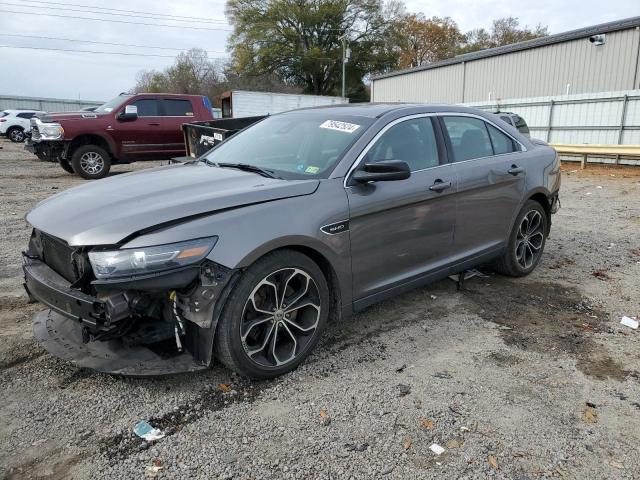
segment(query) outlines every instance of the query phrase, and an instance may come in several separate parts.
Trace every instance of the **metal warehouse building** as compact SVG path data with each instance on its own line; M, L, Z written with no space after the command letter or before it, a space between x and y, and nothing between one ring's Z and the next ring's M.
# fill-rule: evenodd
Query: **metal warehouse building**
M524 117L529 125L532 136L557 145L608 144L610 153L592 160L620 162L621 157L612 147L619 147L619 151L630 151L623 146L640 145L640 16L463 55L447 60L373 77L371 89L372 102L423 102L463 104L490 111L511 111ZM621 163L638 164L638 160L623 158ZM634 147L635 159L640 151L640 147Z
M640 16L629 19L608 23L519 43L458 56L451 59L374 77L372 83L372 100L379 102L389 101L461 103L558 95L630 90L638 89L640 78Z

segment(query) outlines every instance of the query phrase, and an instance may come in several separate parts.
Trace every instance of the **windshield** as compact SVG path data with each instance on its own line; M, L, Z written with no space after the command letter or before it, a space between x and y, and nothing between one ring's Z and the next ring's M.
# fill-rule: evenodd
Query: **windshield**
M96 108L93 112L100 113L110 113L125 101L126 99L132 97L129 95L121 95L117 97Z
M372 119L359 116L337 115L321 110L282 114L267 118L255 124L224 142L207 154L205 159L208 163L233 164L247 164L274 172L277 176L287 179L316 178L326 178L347 150L372 123Z

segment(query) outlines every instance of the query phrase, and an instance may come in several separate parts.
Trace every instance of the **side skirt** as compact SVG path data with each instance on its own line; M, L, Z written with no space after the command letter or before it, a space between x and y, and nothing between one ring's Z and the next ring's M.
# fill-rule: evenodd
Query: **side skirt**
M428 272L395 286L383 291L354 301L353 306L354 311L360 311L376 303L434 282L454 274L488 262L502 255L504 248L504 244L498 247L494 247L489 250L437 270Z

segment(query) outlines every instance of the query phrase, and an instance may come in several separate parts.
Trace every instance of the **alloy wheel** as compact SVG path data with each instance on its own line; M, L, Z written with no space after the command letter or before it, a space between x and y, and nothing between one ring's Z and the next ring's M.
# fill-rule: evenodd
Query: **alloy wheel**
M99 174L103 170L104 166L104 159L99 153L90 151L83 154L80 159L80 163L82 170L89 174L94 175Z
M25 137L25 135L23 131L19 129L12 129L10 133L10 139L14 142L15 142L19 143L23 141Z
M262 279L251 292L245 304L240 325L240 335L243 348L248 357L255 363L264 367L280 367L294 361L301 356L315 335L320 320L321 306L319 289L311 276L306 272L298 268L284 268L271 273Z
M543 230L544 224L542 214L537 210L530 210L523 218L518 229L516 240L515 251L516 259L519 265L525 270L530 268L537 260L541 253L541 249L544 241L544 234Z

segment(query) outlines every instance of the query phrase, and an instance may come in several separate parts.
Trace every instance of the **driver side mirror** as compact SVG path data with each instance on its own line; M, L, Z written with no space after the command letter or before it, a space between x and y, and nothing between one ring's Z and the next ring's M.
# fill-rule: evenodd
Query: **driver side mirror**
M133 105L127 105L126 107L125 105L125 110L118 115L118 119L122 121L129 121L136 120L138 117L138 113L137 106Z
M352 181L361 184L380 181L390 181L403 180L409 178L411 174L409 166L406 162L399 160L384 160L384 161L364 163L352 176Z

